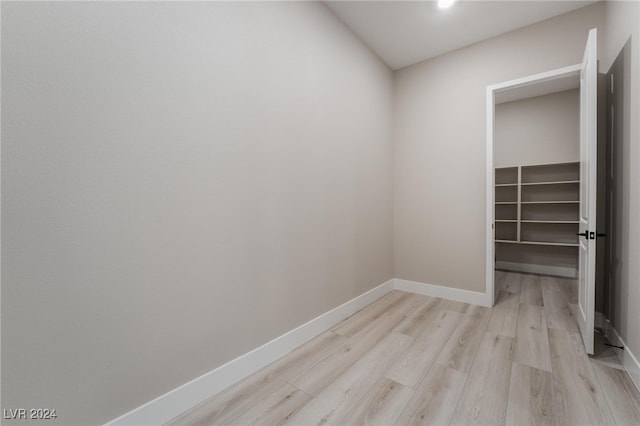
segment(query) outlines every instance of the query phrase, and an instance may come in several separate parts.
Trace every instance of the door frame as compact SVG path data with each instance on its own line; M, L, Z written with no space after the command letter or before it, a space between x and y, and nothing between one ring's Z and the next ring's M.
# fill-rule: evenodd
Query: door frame
M494 137L495 115L495 98L498 93L510 90L552 81L558 79L575 76L580 77L581 63L512 80L487 86L486 91L486 107L487 111L486 124L487 133L486 138L486 241L486 288L485 293L488 306L493 306L495 302L495 287L494 270L495 266L494 227L494 201L495 197L494 174Z

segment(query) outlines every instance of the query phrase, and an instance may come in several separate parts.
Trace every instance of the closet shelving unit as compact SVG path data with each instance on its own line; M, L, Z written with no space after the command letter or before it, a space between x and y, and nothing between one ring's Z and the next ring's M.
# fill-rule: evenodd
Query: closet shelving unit
M513 244L547 246L578 247L579 219L579 162L563 163L495 168L495 244Z

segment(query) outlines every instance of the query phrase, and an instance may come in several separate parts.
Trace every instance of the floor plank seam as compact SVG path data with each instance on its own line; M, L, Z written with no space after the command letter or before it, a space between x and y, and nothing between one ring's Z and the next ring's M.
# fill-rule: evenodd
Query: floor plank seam
M448 421L446 425L451 425L454 418L456 412L457 412L459 404L460 404L461 397L463 394L468 381L469 375L468 373L465 373L465 376L463 385L456 399L455 407L452 411Z
M589 363L592 368L593 373L600 389L604 396L605 401L611 417L617 425L617 423L616 418L612 409L608 394L604 392L604 387L599 376L591 364L592 362L591 358L589 358Z
M506 407L504 420L502 424L502 426L507 426L506 421L507 423L507 413L509 413L510 406L512 402L510 397L512 390L511 391L512 381L513 368L516 361L512 360L511 365L511 367L509 375L509 383L507 395L507 403Z
M457 399L456 400L456 405L453 411L452 412L451 417L448 424L451 424L451 420L452 421L460 403L460 398L464 391L467 385L468 379L470 374L469 373L473 367L475 363L476 358L481 342L479 342L475 351L474 350L473 360L469 372L465 373L465 376L464 383L459 394ZM483 336L485 332L486 331L483 331ZM488 321L487 324L488 326Z

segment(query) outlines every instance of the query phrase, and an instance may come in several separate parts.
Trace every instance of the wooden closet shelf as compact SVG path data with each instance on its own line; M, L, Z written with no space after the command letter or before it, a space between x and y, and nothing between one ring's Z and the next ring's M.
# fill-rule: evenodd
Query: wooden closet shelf
M502 253L512 249L504 244L527 246L526 252L546 252L555 253L553 247L566 247L562 251L575 251L579 244L575 235L578 231L577 208L579 204L579 162L572 163L519 166L495 170L496 182L495 192L496 196L495 213L499 219L494 217L495 243L503 245L495 249Z
M580 201L558 200L556 201L522 201L521 204L578 204L579 202Z
M566 181L557 181L537 182L522 182L521 185L524 186L546 185L553 185L574 184L579 184L579 180L568 180Z
M576 220L575 221L571 220L521 220L522 223L527 223L554 224L579 224L580 222Z
M535 241L520 241L520 244L538 245L555 246L577 247L580 245L577 243L569 243L557 242Z
M496 243L503 243L520 244L531 245L554 246L576 247L580 244L576 243L564 243L556 242L534 241L527 241L505 240L495 240Z

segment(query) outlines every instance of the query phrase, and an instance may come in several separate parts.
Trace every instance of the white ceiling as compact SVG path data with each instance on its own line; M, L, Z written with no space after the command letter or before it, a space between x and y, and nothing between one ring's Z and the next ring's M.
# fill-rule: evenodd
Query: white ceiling
M516 0L508 1L458 0L451 8L442 10L432 1L325 1L332 11L394 70L398 69L506 32L532 24L585 6L596 1L532 1Z

